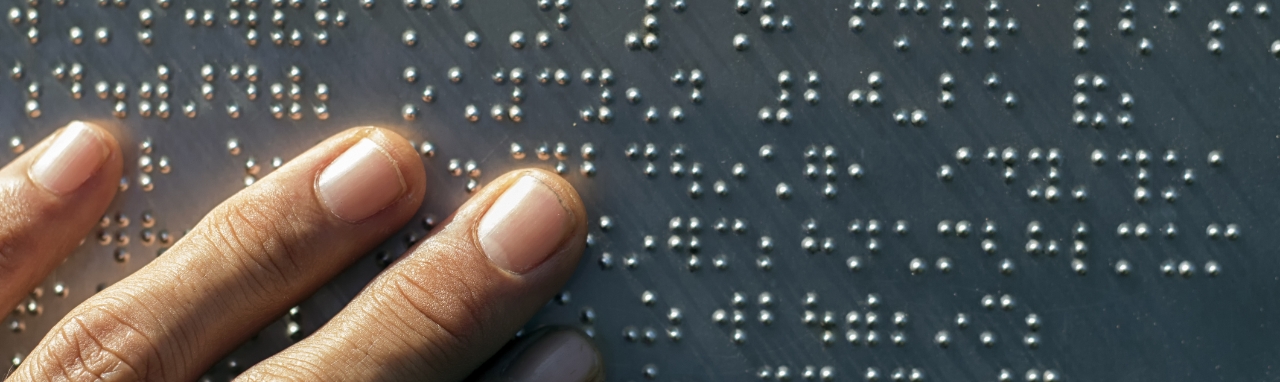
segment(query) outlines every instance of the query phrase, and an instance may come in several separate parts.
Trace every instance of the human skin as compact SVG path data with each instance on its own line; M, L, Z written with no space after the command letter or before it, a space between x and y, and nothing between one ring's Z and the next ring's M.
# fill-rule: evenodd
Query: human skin
M362 255L406 224L420 207L427 189L425 168L410 142L390 130L361 126L334 135L214 208L182 239L142 269L89 298L61 319L7 380L194 380L237 346L312 293ZM546 328L508 344L524 323L560 289L573 271L584 248L587 214L574 187L554 173L532 169L512 171L489 182L423 240L380 274L338 314L312 335L241 373L243 380L386 380L599 381L605 378L599 355L587 335L572 329ZM72 122L0 169L0 306L14 306L79 245L105 211L115 193L123 169L119 144L108 130L91 123Z

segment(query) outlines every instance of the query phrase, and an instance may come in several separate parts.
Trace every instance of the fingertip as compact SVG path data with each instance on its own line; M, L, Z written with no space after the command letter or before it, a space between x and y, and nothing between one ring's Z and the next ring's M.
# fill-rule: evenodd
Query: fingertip
M477 222L474 230L479 246L492 263L509 272L517 274L525 274L537 269L545 262L571 257L568 261L576 263L580 237L585 232L584 209L576 191L562 177L543 170L530 169L513 171L498 178L495 185L502 190L496 197L490 197L487 209Z
M570 211L569 231L565 242L561 244L559 253L552 255L570 271L575 267L582 252L585 247L585 238L587 231L587 212L582 199L575 187L566 179L560 175L544 169L528 169L526 174L537 178L557 195L562 205Z
M107 149L109 151L114 154L118 154L120 150L118 140L112 132L100 124L90 121L78 120L70 122L66 128L74 127L87 129L96 135Z
M109 171L122 169L123 154L120 145L119 140L111 127L98 122L86 120L73 120L50 136L50 138L54 138L63 131L77 129L82 129L90 134L99 141L107 154L104 162L101 168L104 173Z
M316 175L315 190L320 202L335 216L349 223L358 223L388 209L404 212L418 209L425 193L425 174L423 166L411 144L398 134L389 130L372 126L353 128L334 136L328 145L327 153L330 157Z
M80 123L94 133L101 141L104 146L108 151L108 155L97 173L91 179L92 182L106 182L111 190L117 189L117 185L118 179L123 175L123 156L118 139L114 133L109 129L100 124L89 121L74 121L71 123Z
M74 121L51 134L24 154L0 169L0 197L4 198L0 206L0 239L10 250L0 253L0 306L9 306L36 285L70 253L104 213L117 191L122 171L122 160L118 142L111 133L99 125L90 122Z
M85 184L93 185L93 178L103 178L102 174L118 176L121 169L121 162L118 143L114 136L98 125L83 121L73 121L66 126L58 130L42 143L27 167L28 178L42 189L55 195L66 195L85 188L95 188Z
M547 170L538 168L530 168L532 169L518 170L516 171L536 178L555 192L562 204L571 212L573 219L573 225L585 229L586 219L585 220L586 212L585 207L581 198L575 187L566 180L563 176Z
M307 339L255 368L274 370L290 367L288 360L303 355L317 356L325 364L338 365L347 379L385 379L395 375L416 375L428 380L454 380L466 375L497 351L570 278L584 250L587 227L586 211L577 190L560 175L544 170L526 169L502 174L477 191L429 237L418 243L372 281L345 309ZM599 381L601 376L599 356L588 338L578 331L549 337L560 341L524 353L530 357L516 365L528 375L545 375L551 378L534 380ZM335 342L361 348L367 359L389 360L374 367L346 357L347 351L327 346ZM358 139L368 139L375 132L390 140L400 137L376 130L369 130ZM567 366L572 359L573 368L556 367L549 359L560 359ZM454 350L447 352L433 351L442 347ZM561 375L547 374L559 371L568 373ZM402 338L396 333L411 333Z
M547 327L538 330L527 336L513 341L475 374L475 380L488 381L530 382L541 381L589 382L603 381L605 376L602 358L592 339L580 330L567 327Z
M425 167L412 142L399 133L391 129L378 126L357 126L349 129L339 135L352 137L367 138L377 143L401 168L402 172L406 177L406 182L410 183L407 178L412 175L425 181Z
M371 140L378 144L389 157L399 171L406 187L406 197L421 200L427 187L426 182L425 167L414 146L410 141L397 132L386 128L374 126L364 126L350 129L357 135Z

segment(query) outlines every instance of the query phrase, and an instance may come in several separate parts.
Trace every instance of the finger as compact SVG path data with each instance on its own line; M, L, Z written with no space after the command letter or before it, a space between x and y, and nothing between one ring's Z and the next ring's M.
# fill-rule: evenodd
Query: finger
M73 122L56 132L0 170L0 307L13 307L48 275L78 245L104 213L115 194L122 170L122 160L116 139L102 128L83 122Z
M407 141L392 132L374 128L357 128L336 135L294 159L290 163L220 204L167 252L131 276L92 297L59 322L16 372L20 380L77 379L142 380L193 380L218 359L308 295L366 251L403 226L418 209L425 190L425 176L420 158Z
M541 329L528 336L511 342L479 370L467 379L483 382L528 382L551 381L578 382L597 382L605 380L600 355L591 340L581 331L575 329L554 327Z
M585 244L585 210L575 190L560 176L541 170L523 170L501 176L470 199L430 237L378 276L347 307L311 336L245 372L246 379L325 380L459 380L491 356L560 288L574 270Z

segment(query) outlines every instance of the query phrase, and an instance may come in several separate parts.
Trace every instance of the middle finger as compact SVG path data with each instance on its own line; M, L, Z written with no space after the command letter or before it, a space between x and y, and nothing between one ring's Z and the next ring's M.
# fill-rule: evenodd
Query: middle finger
M355 128L334 136L218 206L169 251L133 275L104 290L70 312L33 351L16 373L24 380L101 378L111 380L190 380L196 378L223 355L318 288L370 248L403 226L418 209L425 191L425 176L421 160L408 142L393 132L374 128Z

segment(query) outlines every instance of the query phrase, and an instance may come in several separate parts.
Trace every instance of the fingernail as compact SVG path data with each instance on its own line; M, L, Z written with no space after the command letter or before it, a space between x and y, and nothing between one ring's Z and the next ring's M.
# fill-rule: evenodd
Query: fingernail
M109 150L100 136L86 123L75 120L58 133L47 149L33 162L29 170L29 177L46 189L56 194L66 194L78 188L101 167L109 154Z
M491 206L479 223L478 234L482 248L491 261L504 269L519 274L525 273L542 263L550 254L558 248L568 230L570 213L561 203L556 193L538 179L525 175L511 185Z
M560 330L548 334L521 352L505 371L502 380L514 382L556 381L571 382L581 382L602 380L603 373L599 363L599 357L592 344L581 333L574 330Z
M384 209L397 199L404 193L405 187L401 174L388 154L381 149L375 142L367 138L362 138L329 164L319 175L316 188L319 197L328 209L337 217L348 222L357 222L365 219Z

